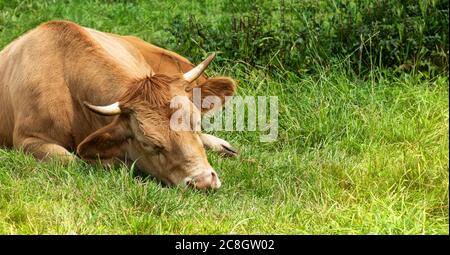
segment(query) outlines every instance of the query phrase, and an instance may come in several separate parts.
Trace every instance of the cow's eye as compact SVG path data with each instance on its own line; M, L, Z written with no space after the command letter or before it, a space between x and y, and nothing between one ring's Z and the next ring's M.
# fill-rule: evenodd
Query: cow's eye
M149 148L152 146L148 143L144 142L140 142L141 145L145 148Z
M141 142L142 147L147 150L153 150L153 146L154 147L152 144L145 142Z
M159 154L162 153L163 149L163 147L159 146L154 146L154 151Z
M145 142L141 142L142 145L145 150L151 151L159 154L160 153L162 152L163 148L160 146Z

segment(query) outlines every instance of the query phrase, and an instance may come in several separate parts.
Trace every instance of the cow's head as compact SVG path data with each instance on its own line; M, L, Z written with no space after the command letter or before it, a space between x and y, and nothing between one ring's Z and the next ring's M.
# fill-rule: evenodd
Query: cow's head
M108 106L96 106L84 103L90 110L98 114L117 117L112 123L96 131L87 137L78 147L77 152L82 158L108 160L115 158L126 153L129 158L136 161L139 168L168 184L188 184L200 189L211 188L219 188L221 184L217 174L208 162L202 142L197 131L178 131L171 128L170 122L174 112L181 110L173 107L173 97L192 98L193 89L190 84L200 76L214 57L214 53L192 70L184 74L169 76L158 74L134 82L118 101ZM233 95L235 90L235 84L232 79L223 77L209 79L198 87L202 98L209 96L216 96L221 99L221 105L225 102L224 97ZM199 121L201 112L190 100L186 100L189 107L185 104L181 111L188 111L186 115L195 116L190 120ZM200 123L190 123L194 126Z

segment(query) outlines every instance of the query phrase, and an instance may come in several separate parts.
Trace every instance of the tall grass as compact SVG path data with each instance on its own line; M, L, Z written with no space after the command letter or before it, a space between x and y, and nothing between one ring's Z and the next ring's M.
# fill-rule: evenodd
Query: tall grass
M224 184L220 191L206 193L188 189L166 188L151 178L135 174L135 171L124 168L106 170L79 162L65 167L57 162L41 163L19 152L0 150L0 233L78 233L82 234L105 233L161 234L237 233L331 234L448 234L448 179L448 77L443 77L433 80L425 80L408 75L396 77L379 72L375 83L349 77L338 71L325 71L320 74L301 78L291 73L280 74L280 78L270 78L259 70L248 70L242 73L237 72L236 77L241 83L240 94L267 95L278 95L280 103L280 138L274 143L260 143L258 132L216 132L240 148L241 154L237 159L222 158L212 153L208 155L211 165L217 170Z

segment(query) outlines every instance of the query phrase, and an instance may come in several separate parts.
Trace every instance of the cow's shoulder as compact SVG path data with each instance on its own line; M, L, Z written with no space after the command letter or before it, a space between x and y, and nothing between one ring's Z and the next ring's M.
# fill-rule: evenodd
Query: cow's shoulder
M182 56L176 53L157 46L153 44L147 42L137 37L133 36L119 36L124 39L130 43L143 53L149 57L151 61L158 61L162 58L166 58L171 59L178 62L184 66L188 66L192 69L194 66L189 60Z
M53 45L57 47L61 50L69 50L73 52L77 52L80 50L90 49L92 50L98 48L98 44L93 38L91 34L85 28L78 24L70 21L62 20L52 20L41 24L31 31L31 38L34 38L34 41L38 41L43 44L41 48L49 48L44 45Z
M41 24L35 29L39 32L55 32L54 34L58 36L59 39L67 39L71 40L75 39L78 41L83 41L93 43L89 35L83 27L73 22L64 20L53 20Z
M186 58L172 51L167 50L145 41L137 37L133 36L121 36L115 35L125 40L139 50L144 57L146 61L157 73L161 73L169 75L176 73L184 73L192 69L195 65ZM196 81L201 83L207 80L207 76L203 73L200 78Z
M39 28L46 29L66 30L79 30L83 28L79 25L73 22L65 20L52 20L42 23L43 24L39 25Z

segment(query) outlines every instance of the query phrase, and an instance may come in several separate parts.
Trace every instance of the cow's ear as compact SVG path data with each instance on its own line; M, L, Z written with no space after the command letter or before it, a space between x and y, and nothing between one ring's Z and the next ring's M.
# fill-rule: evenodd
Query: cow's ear
M194 87L191 91L191 97L199 110L200 106L196 103L195 89L200 89L202 106L202 112L206 112L223 106L225 102L226 97L233 96L236 90L236 83L233 79L226 77L215 77L207 80L198 86Z
M133 137L131 133L125 126L121 121L117 120L110 124L96 131L91 134L81 142L77 148L77 153L81 158L89 160L104 159L111 159L119 156L122 151L123 147L127 144L129 138Z

